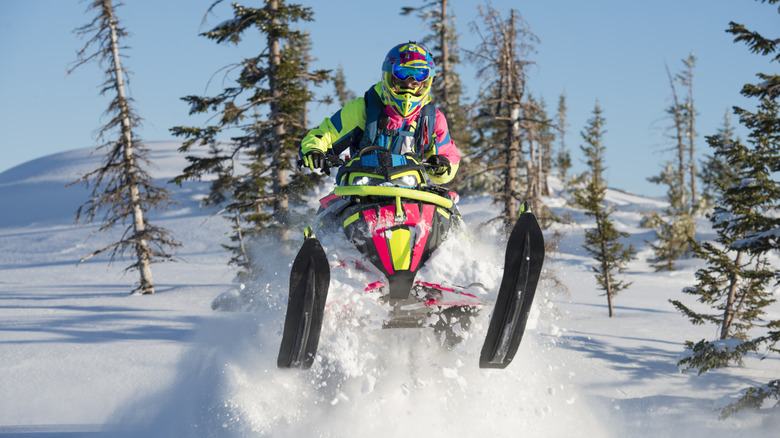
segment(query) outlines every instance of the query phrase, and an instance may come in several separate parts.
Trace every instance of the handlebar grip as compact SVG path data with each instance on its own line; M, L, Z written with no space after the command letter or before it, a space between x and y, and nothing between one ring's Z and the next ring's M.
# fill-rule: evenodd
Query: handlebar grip
M325 165L320 170L326 175L330 176L331 174L330 167L338 167L347 163L337 155L336 155L331 152L325 154ZM298 169L306 167L302 158L299 158L296 163Z

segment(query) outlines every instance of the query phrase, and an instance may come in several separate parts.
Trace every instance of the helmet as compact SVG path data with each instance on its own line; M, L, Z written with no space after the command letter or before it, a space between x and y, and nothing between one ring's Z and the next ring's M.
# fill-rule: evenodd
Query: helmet
M401 117L406 117L412 114L431 100L429 95L433 80L436 74L434 60L427 48L421 44L410 42L393 47L388 53L382 65L382 99L385 104L391 106ZM423 83L415 89L406 88L401 86L403 80L411 76L416 83Z

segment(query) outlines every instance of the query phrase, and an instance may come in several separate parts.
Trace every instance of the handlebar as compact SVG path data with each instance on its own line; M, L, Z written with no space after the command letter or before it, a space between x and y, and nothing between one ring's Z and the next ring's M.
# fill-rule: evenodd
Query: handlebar
M331 175L330 168L335 167L339 167L345 165L346 161L342 159L338 156L332 153L325 154L326 166L321 169L325 174L329 176ZM300 169L304 166L304 162L302 158L297 161L297 168Z
M346 161L339 156L329 151L325 155L325 166L321 169L326 175L330 176L331 174L330 168L335 167L339 167L347 164L349 158L348 156ZM387 151L387 149L379 146L372 146L365 149L361 150L358 156L359 157L369 152L372 152L376 150L380 150ZM437 165L424 160L419 162L420 167L421 165L426 170L435 168ZM297 160L297 166L299 169L303 167L304 163L302 159Z

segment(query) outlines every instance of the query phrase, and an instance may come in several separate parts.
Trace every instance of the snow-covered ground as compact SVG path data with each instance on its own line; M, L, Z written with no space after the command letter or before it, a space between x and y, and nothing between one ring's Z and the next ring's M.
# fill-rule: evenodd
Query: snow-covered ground
M667 302L671 297L692 304L679 290L692 284L698 260L681 261L678 272L655 273L645 261L652 232L639 227L640 212L663 208L663 202L611 189L607 196L619 208L614 217L619 229L630 232L640 257L623 277L634 284L615 298L615 318L608 318L605 297L597 290L582 243L590 219L556 199L547 200L558 214L570 214L574 224L555 228L566 234L546 268L562 282L562 287L547 279L540 286L528 330L516 358L506 370L482 370L476 367L490 309L480 313L466 340L451 351L441 350L430 332L417 330L383 330L357 323L359 315L379 312L370 297L351 294L365 280L334 269L331 299L350 300L351 313L329 312L324 325L319 360L311 370L278 370L276 364L291 255L265 253L261 257L266 274L258 284L246 285L254 300L235 313L210 310L213 299L236 288L222 243L229 223L197 205L206 183L186 183L183 188L171 187L180 204L150 220L173 231L182 244L178 262L153 266L158 293L153 296L129 296L135 273L124 274L125 260L109 265L102 256L77 266L77 260L110 240L110 236L92 235L97 226L72 226L75 210L88 196L83 186L64 188L81 173L96 168L99 158L82 149L37 159L0 174L0 407L0 437L154 436L371 437L421 436L648 437L688 436L695 437L776 436L780 423L778 409L742 412L722 422L713 408L748 386L766 383L780 374L780 358L750 358L742 365L701 375L679 373L675 363L685 340L714 339L714 327L693 327ZM455 282L475 279L490 287L498 281L503 253L493 232L475 227L496 211L486 198L461 199L460 208L473 233L455 238L440 250L424 275L437 276L455 269ZM173 143L150 143L158 168L151 171L162 185L185 165ZM700 236L708 237L705 220Z

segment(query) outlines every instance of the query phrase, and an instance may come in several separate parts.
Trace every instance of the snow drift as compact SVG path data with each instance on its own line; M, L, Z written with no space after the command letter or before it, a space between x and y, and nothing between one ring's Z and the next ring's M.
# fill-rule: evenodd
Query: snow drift
M5 209L0 221L0 409L0 436L45 434L51 436L106 435L258 437L444 436L661 437L676 435L719 437L769 435L780 427L776 409L741 413L723 422L713 410L720 397L776 377L780 360L749 358L744 365L699 376L678 373L675 363L684 342L712 336L711 328L693 327L666 302L692 283L697 261L684 261L679 271L657 274L644 262L651 233L639 227L640 212L659 207L660 201L611 189L607 198L618 206L618 228L630 232L640 257L625 275L634 285L616 297L616 318L606 318L606 300L596 286L582 247L582 233L590 220L555 197L546 201L558 214L570 214L574 222L551 229L565 234L546 269L561 283L548 279L540 284L528 329L513 363L505 370L480 370L477 362L490 310L482 310L465 340L450 351L442 348L431 330L383 330L374 322L384 311L370 295L355 294L369 279L334 270L331 298L350 303L349 310L327 313L317 362L309 371L281 370L275 367L287 293L287 275L292 259L258 248L266 275L242 289L234 283L222 243L229 224L198 204L205 182L171 188L180 204L150 219L173 231L183 243L178 263L154 266L159 292L151 297L127 296L134 278L101 258L76 267L76 260L111 236L89 236L95 227L73 228L72 216L87 194L83 189L63 187L96 164L86 149L41 158L0 174L0 197ZM494 231L475 229L496 211L487 198L461 199L460 207L471 232L448 241L422 275L465 283L479 281L492 291L500 279L502 245ZM162 185L184 165L174 143L151 143L152 158L160 167L150 172ZM215 312L210 308L217 296L236 304L231 311Z

